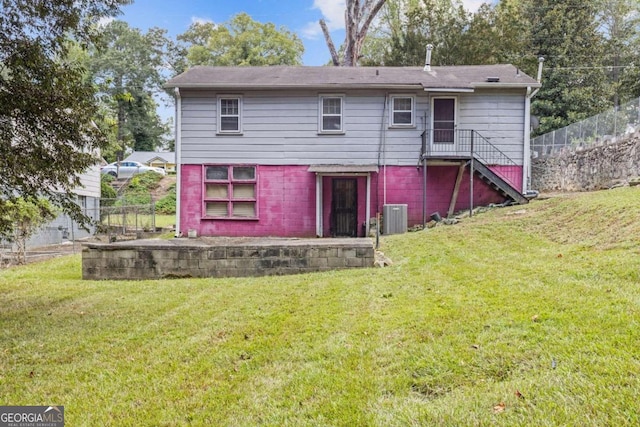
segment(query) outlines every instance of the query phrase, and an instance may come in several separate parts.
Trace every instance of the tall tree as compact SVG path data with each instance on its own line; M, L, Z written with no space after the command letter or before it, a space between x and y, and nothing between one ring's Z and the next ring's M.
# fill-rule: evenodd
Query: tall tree
M187 44L186 53L188 66L203 65L233 66L238 65L264 66L269 65L300 65L304 47L300 39L293 33L283 27L278 28L272 23L262 23L255 21L246 13L241 13L233 17L229 22L221 24L207 23L193 23L186 32L178 36L178 40Z
M532 112L541 118L537 133L543 133L556 129L598 113L610 106L611 90L604 66L604 37L597 27L595 18L597 11L595 2L582 2L578 3L574 0L536 0L529 3L527 15L531 17L532 25L531 41L532 49L536 56L542 56L546 58L543 86L532 104Z
M170 43L165 35L167 30L152 28L145 34L122 21L113 21L102 28L103 46L92 51L89 60L92 79L103 95L101 99L107 109L111 110L116 123L117 151L128 149L152 151L163 144L162 135L168 131L156 112L157 106L154 96L164 93L162 87L165 78L162 73L166 63L166 53Z
M384 5L386 0L361 0L346 0L345 23L345 39L342 51L342 59L340 59L336 50L325 21L321 19L319 23L324 34L332 59L333 64L337 66L353 66L357 65L368 30L377 14Z
M79 207L74 202L73 189L80 185L79 175L96 162L95 151L104 145L106 139L91 122L97 110L93 87L85 78L81 65L68 56L67 38L72 38L84 46L92 45L97 39L93 24L98 18L115 15L128 0L78 0L65 2L2 0L0 18L0 235L11 232L12 224L7 218L8 202L20 196L27 201L34 201L43 195L78 220L84 219Z
M606 38L605 63L611 67L610 77L613 85L613 103L616 107L624 100L640 95L638 82L640 78L640 70L636 68L640 63L640 49L638 44L640 40L640 2L636 0L598 0L598 21L600 25L600 30Z

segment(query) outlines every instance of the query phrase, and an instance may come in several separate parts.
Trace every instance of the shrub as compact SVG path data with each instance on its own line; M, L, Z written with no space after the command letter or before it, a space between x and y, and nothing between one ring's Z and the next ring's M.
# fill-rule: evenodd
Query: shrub
M156 202L155 209L157 213L162 214L176 214L176 188L174 183L169 189L167 194L162 198Z

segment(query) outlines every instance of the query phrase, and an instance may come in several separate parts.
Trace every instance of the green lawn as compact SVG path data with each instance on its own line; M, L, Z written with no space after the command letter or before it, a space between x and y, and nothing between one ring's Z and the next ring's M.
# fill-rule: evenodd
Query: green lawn
M382 238L382 249L395 263L390 267L280 277L119 282L81 281L81 256L71 256L0 272L0 400L3 405L64 405L68 426L171 426L194 425L250 426L634 426L640 424L640 188L628 188L548 200L483 213L454 226Z

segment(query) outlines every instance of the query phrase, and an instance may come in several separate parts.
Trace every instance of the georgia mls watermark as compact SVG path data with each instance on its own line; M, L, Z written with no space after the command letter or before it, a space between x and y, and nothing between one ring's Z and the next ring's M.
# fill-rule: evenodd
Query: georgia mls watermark
M0 427L64 427L64 406L0 406Z

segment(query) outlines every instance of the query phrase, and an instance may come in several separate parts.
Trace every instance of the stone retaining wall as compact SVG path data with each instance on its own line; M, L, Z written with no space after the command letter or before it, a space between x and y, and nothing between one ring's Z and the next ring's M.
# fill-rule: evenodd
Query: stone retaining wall
M200 238L196 239L144 240L110 243L88 243L83 245L82 258L82 269L83 279L92 280L150 279L200 277L234 277L294 274L338 269L372 267L374 263L374 249L372 240L368 238L354 239L266 239L256 240Z
M627 183L632 178L640 176L640 135L637 134L618 142L602 144L583 149L569 149L551 156L544 156L532 160L532 189L543 192L558 191L587 191L608 188Z

